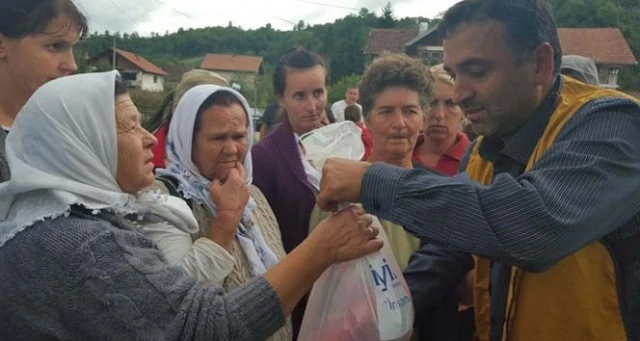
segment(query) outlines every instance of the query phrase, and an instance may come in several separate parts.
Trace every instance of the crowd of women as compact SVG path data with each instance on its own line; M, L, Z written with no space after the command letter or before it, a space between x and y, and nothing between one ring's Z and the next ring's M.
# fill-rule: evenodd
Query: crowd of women
M0 340L295 340L304 312L304 298L323 271L334 263L359 258L382 247L369 215L356 205L334 214L320 211L315 205L321 176L306 158L299 137L327 123L327 68L321 56L299 47L286 52L276 64L272 88L284 115L283 123L254 145L254 129L247 100L218 75L200 70L189 71L155 116L143 126L142 118L117 71L74 75L73 47L88 33L87 19L70 0L14 0L2 5L0 17L0 116L2 149L0 199ZM367 69L360 85L362 112L346 113L370 132L366 161L387 163L408 169L423 168L453 176L470 140L461 132L462 112L452 101L453 81L439 65L430 70L420 62L403 55L386 55L373 62ZM393 222L381 222L400 266L404 269L422 243Z

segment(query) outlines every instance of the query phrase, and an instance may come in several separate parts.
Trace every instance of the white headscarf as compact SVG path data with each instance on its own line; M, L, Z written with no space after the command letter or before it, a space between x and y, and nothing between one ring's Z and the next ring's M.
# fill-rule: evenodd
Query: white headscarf
M250 108L245 98L234 89L215 85L200 85L191 89L184 94L177 106L168 131L166 153L169 163L167 169L157 170L157 174L172 176L179 181L178 189L186 199L193 199L199 204L205 205L215 217L217 210L209 191L211 181L203 177L192 161L192 146L194 127L198 111L201 106L210 96L219 91L225 91L230 93L240 100L247 116L247 123L248 133L247 140L248 148L243 163L246 173L246 185L252 184L252 161L250 149L253 144L254 127L250 112ZM264 273L269 268L277 263L278 259L266 243L252 212L257 205L251 197L245 208L236 237L241 247L250 263L252 275L256 276Z
M138 197L122 192L116 180L118 153L115 114L115 81L117 70L103 73L83 74L65 77L46 83L35 92L20 112L6 142L7 159L11 172L10 180L0 184L0 246L28 227L39 221L69 214L72 205L80 205L96 213L101 210L108 210L122 215L154 213L165 217L172 222L197 228L197 223L187 205L181 200L150 193Z

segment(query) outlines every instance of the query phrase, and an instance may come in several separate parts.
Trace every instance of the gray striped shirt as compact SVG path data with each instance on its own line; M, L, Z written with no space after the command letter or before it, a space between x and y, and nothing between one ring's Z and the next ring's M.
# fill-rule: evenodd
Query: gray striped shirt
M543 271L589 243L607 236L614 241L639 229L638 218L640 210L640 107L628 100L605 98L588 103L565 125L553 145L529 172L524 172L524 166L542 133L555 106L556 93L552 91L541 108L515 135L502 141L488 140L480 146L481 156L494 164L495 174L492 186L479 185L462 173L452 178L438 176L419 170L408 171L384 164L376 164L368 170L362 184L361 199L366 210L379 217L400 224L413 233L433 243L414 258L428 257L419 264L423 269L407 268L409 277L422 271L430 275L421 277L423 290L415 296L417 306L437 304L439 298L471 265L469 253L492 259L492 326L501 326L503 319L509 267L514 265L528 271ZM619 293L627 311L640 312L640 261L627 263L620 281L627 291ZM638 331L629 331L630 339L639 338ZM499 331L491 339L498 338L502 328L491 328Z

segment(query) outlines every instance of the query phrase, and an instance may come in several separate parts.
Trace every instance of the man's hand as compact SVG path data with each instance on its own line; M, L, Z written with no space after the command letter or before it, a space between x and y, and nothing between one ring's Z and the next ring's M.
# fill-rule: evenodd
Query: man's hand
M326 211L332 211L336 209L339 203L345 202L354 203L359 202L362 181L367 170L372 165L365 162L334 158L326 161L323 168L323 172L320 187L320 192L317 198L318 207Z

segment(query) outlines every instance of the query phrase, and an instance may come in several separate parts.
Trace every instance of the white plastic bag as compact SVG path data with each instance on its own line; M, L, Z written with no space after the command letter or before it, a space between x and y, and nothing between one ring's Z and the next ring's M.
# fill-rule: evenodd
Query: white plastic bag
M361 129L351 121L343 121L345 122L335 123L319 128L301 136L301 140L306 152L306 157L314 166L321 173L325 161L329 158L336 157L354 160L361 160L365 151L361 136Z
M394 257L386 235L378 219L374 217L373 225L380 230L379 238L384 241L383 249L360 259L334 265L327 269L314 285L309 298L298 341L405 341L411 338L414 315L412 300L407 284ZM308 157L320 172L325 160L330 157L341 157L359 161L365 151L360 136L360 130L353 122L345 122L320 128L302 139Z
M381 250L363 258L334 265L324 272L312 289L299 335L298 341L405 341L410 340L414 318L413 306L409 289L390 248L386 235L377 218L374 218L374 225L381 231L379 236L385 243Z

